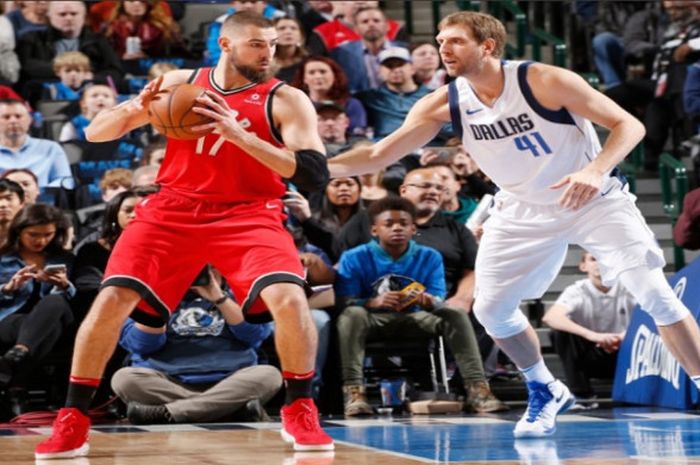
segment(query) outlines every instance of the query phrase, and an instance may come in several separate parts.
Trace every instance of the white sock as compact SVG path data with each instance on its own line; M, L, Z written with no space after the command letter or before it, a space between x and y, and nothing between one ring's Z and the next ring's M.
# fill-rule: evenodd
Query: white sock
M545 384L548 384L556 380L555 379L552 374L546 366L543 359L540 359L538 362L531 366L523 369L521 371L525 377L526 381L531 382L533 381Z
M690 377L693 382L698 389L700 390L700 375L696 375L698 376L692 376Z

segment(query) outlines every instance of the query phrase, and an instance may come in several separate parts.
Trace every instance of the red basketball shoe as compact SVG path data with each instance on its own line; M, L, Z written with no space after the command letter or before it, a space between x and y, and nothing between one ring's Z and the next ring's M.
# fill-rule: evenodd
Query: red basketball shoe
M35 449L35 458L40 459L69 458L85 456L89 452L88 436L91 423L90 418L85 415L79 410L75 408L61 408L53 424L53 431L51 436L37 445Z
M312 399L308 398L301 398L288 405L283 406L281 410L282 427L281 434L285 441L294 445L294 450L300 451L327 450L333 450L334 446L332 438L326 434L320 426L319 422L317 409Z

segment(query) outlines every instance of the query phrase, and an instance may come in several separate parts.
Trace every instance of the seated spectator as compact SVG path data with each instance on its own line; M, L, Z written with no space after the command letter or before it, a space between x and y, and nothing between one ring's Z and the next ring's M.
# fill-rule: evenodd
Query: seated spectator
M101 0L103 1L90 2L88 16L88 23L90 26L92 31L96 33L104 33L108 26L114 12L118 6L118 2L115 0ZM176 20L179 20L178 16L174 14L172 2L163 1L160 5L165 15ZM180 10L182 9L176 6L176 10Z
M440 55L437 48L433 42L424 41L411 44L410 50L411 52L411 59L415 72L414 79L417 84L421 84L431 90L434 90L447 83L447 75L446 70L441 67Z
M605 287L602 283L598 262L590 253L584 252L578 268L588 275L587 279L580 280L565 289L554 304L544 315L543 322L554 330L553 335L554 347L562 361L567 384L575 396L580 399L591 399L594 395L590 382L591 377L610 379L614 377L617 353L628 325L635 305L634 298L619 282L612 287Z
M450 308L443 300L446 295L444 267L440 253L434 249L417 244L411 239L416 232L416 209L410 201L393 196L374 202L369 211L372 233L376 240L344 252L338 264L336 286L336 297L344 308L337 321L346 416L368 414L372 412L364 394L363 372L365 344L374 339L442 335L453 354L465 384L468 408L481 412L502 410L507 407L493 396L485 378L478 351L468 336L472 331L468 313L460 308Z
M303 2L297 10L297 17L302 25L304 37L307 37L307 42L316 27L334 19L334 4L338 4L327 0L315 1L313 0L309 2ZM315 51L315 55L322 54L322 52Z
M24 192L20 185L13 181L8 179L0 179L0 246L4 245L7 239L10 230L10 226L15 216L24 205Z
M129 190L132 185L133 172L130 169L117 168L106 171L103 177L100 181L100 188L103 202L108 202L119 193Z
M313 28L313 33L309 35L308 48L314 56L326 56L333 52L336 48L350 41L360 40L361 36L358 32L355 22L356 13L363 8L377 8L379 1L334 1L330 2L334 11L328 12L327 7L320 6L319 11L324 11L324 15L330 13L331 17L322 22ZM405 28L397 21L388 18L386 36L387 40L407 42L409 37ZM324 2L311 2L315 3L326 3Z
M348 136L350 120L346 112L346 107L333 101L320 101L315 104L318 117L317 124L319 133L326 149L326 154L327 158L331 158L339 153L347 150L358 141L367 140L363 137L357 136Z
M357 94L357 98L361 101L367 112L368 124L374 128L374 138L384 138L393 132L401 126L409 111L419 99L431 92L428 88L422 85L418 85L413 81L414 71L409 52L403 48L389 48L379 54L380 71L384 82L378 88L365 90Z
M333 261L336 257L334 239L342 227L359 211L363 209L360 199L360 186L358 178L334 178L328 184L320 203L320 208L312 212L309 202L301 193L293 191L287 191L284 201L285 206L291 215L300 223L305 235L310 243L322 249Z
M30 79L41 87L41 81L54 80L56 76L53 70L53 59L62 53L69 51L80 51L89 57L95 77L105 81L107 77L118 82L124 74L118 57L105 37L95 34L85 26L85 6L83 2L75 1L51 1L49 5L48 14L50 27L43 31L30 32L21 37L17 47L17 52L22 66L21 79L26 82L24 94L32 102L32 95L34 91L29 83Z
M73 255L63 249L68 227L63 212L58 208L44 204L33 204L25 207L18 212L11 224L6 242L0 249L0 283L4 283L0 289L0 350L6 351L0 359L0 386L7 386L14 376L26 370L49 354L62 335L72 326L73 316L66 297L74 295L76 289L67 278L74 261Z
M100 287L109 257L114 246L123 231L135 217L134 211L137 203L146 195L128 190L116 195L106 204L104 210L99 213L99 225L88 235L83 235L83 239L75 248L77 254L73 273L70 278L74 282L76 289L76 294L71 302L77 319L81 321L87 313Z
M15 182L21 186L24 196L23 202L26 204L31 204L36 203L39 197L40 193L37 177L31 170L25 169L9 169L0 175L0 179L6 179Z
M81 52L75 51L65 52L55 58L53 62L53 68L54 72L59 78L60 82L48 82L43 84L45 90L41 99L48 100L79 100L84 85L89 81L93 79L90 60L87 56Z
M275 28L278 33L278 41L274 57L276 70L274 74L276 78L289 83L293 80L301 64L308 53L304 44L305 42L300 23L296 19L283 17L274 20Z
M39 31L45 30L48 26L48 19L47 14L49 1L19 1L19 7L4 15L11 21L14 33L16 43L21 36L28 32Z
M285 12L275 8L268 1L254 0L233 0L228 10L209 25L206 41L205 62L206 66L214 66L218 62L221 52L218 41L221 31L221 26L226 18L237 11L250 10L254 11L268 19L274 19L286 16Z
M482 172L477 164L466 151L458 138L452 138L447 140L445 145L448 147L454 147L457 151L451 156L450 165L457 177L461 185L460 191L461 195L477 199L481 199L486 193L494 195L498 190L494 183Z
M76 141L86 141L85 133L85 129L96 115L103 110L114 107L117 103L117 96L113 88L103 84L91 84L81 91L80 104L81 113L64 124L61 130L59 137L59 142Z
M161 138L155 141L150 143L144 150L143 155L139 163L140 166L153 166L160 167L163 161L165 155L166 139L161 137Z
M127 418L134 424L209 422L238 416L237 420L262 421L268 419L262 406L278 392L282 384L282 374L273 366L257 364L256 350L272 330L270 324L250 324L245 321L240 305L233 300L218 272L208 268L208 281L202 285L193 285L165 326L153 328L128 319L121 332L120 343L131 355L131 366L117 371L111 381L112 388L127 405Z
M387 40L386 35L388 27L386 16L378 7L367 7L359 9L355 15L355 25L361 39L347 42L333 50L331 57L338 62L348 78L348 87L353 94L360 91L378 88L387 77L380 71L380 52L392 48L407 47L406 43ZM406 48L406 61L410 63L410 56Z
M11 85L17 82L20 72L20 63L17 55L15 51L16 41L12 24L6 16L0 14L0 84Z
M116 3L114 8L107 19L104 33L118 57L124 60L131 60L149 57L163 57L170 56L184 49L179 25L174 20L165 7L166 2L160 0L126 1L122 0ZM128 50L127 39L138 38L138 50Z
M62 147L56 142L44 139L34 138L28 135L30 126L32 121L27 108L24 102L13 100L1 100L0 105L0 172L12 169L23 168L31 170L38 178L40 188L51 187L62 187L70 189L74 188L74 182L66 155Z
M367 126L367 116L364 108L358 100L350 96L345 73L337 63L330 58L313 56L305 59L302 63L291 85L304 91L315 104L325 101L332 101L343 106L349 119L348 131L353 134L360 135L364 134Z
M132 181L132 185L134 188L139 187L156 186L156 178L158 173L159 167L152 165L147 166L142 166L134 170Z
M121 168L106 170L99 182L99 194L102 202L82 209L78 213L79 227L77 236L78 244L76 251L87 241L98 240L103 223L104 211L110 201L116 196L123 192L130 190L133 174L132 170Z
M673 234L675 243L681 247L691 250L696 250L700 249L700 188L696 188L686 194L683 203L683 209L674 227Z
M445 187L443 194L442 213L448 217L452 217L458 224L465 224L478 205L478 203L474 198L463 196L460 191L462 186L457 178L456 174L451 167L450 161L452 157L451 153L443 149L438 152L439 157L424 166L432 168L441 178ZM445 156L439 152L446 152Z

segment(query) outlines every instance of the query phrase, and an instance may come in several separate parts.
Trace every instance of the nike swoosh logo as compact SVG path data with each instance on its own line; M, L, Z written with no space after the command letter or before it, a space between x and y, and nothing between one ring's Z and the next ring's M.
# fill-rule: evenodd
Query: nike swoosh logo
M466 112L467 115L472 115L479 112L483 110L483 108L477 108L479 109L471 110L467 109Z
M563 398L564 396L563 392L559 397L555 398L555 400L558 404Z

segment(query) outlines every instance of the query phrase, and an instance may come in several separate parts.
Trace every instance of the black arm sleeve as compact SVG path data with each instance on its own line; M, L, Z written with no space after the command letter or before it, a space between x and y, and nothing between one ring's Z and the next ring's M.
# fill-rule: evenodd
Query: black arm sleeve
M315 150L301 150L295 152L296 164L296 169L294 175L289 179L301 190L310 192L322 189L326 186L329 180L330 176L325 155Z

